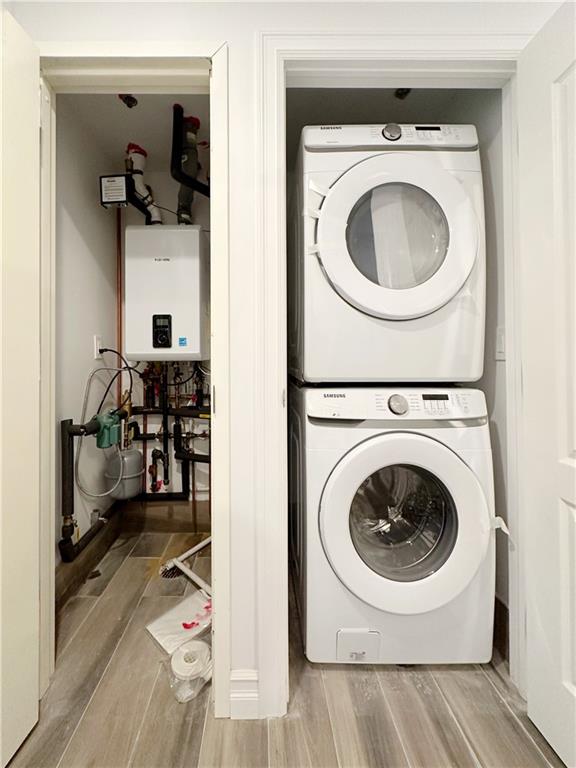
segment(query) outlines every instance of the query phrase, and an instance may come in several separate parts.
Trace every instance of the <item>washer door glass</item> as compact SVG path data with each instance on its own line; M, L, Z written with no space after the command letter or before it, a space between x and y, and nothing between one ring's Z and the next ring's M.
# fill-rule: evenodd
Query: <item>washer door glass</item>
M458 518L452 497L442 482L430 472L420 467L402 464L384 467L371 474L359 487L352 501L349 520L350 532L355 549L367 566L383 577L397 581L408 582L420 580L436 572L449 558L456 542L458 527Z
M346 232L348 250L355 265L366 278L383 287L393 289L408 289L425 283L436 273L445 260L449 244L449 227L445 214L438 203L429 193L414 185L398 182L380 185L361 196L349 215Z

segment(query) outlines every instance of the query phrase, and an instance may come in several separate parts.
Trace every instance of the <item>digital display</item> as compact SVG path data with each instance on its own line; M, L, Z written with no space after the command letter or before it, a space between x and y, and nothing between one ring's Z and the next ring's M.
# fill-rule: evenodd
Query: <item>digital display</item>
M156 318L155 323L157 327L168 327L169 325L169 320L165 318Z
M441 127L439 126L415 126L416 130L435 131L441 131Z
M423 394L421 398L425 401L445 401L449 400L449 396L445 394Z

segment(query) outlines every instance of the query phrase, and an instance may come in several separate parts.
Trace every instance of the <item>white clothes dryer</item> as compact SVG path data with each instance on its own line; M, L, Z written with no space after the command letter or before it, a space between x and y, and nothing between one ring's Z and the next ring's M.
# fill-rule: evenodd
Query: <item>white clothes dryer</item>
M483 371L485 309L485 249L483 188L477 133L473 125L384 125L363 126L320 126L303 128L289 211L289 370L301 382L470 382L480 378Z
M290 386L290 539L305 652L313 662L418 664L487 662L491 659L495 588L495 526L492 459L484 393L470 389L356 388L305 388Z

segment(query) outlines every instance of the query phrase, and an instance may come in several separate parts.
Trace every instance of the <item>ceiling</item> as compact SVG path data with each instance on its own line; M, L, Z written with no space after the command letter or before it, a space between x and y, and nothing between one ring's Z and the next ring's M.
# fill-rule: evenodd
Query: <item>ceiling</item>
M196 115L201 121L199 139L209 139L209 94L168 95L156 94L136 95L138 105L130 109L114 94L58 94L56 103L64 105L66 114L73 113L91 140L105 156L112 167L106 169L107 174L124 171L123 160L127 144L132 141L143 147L148 152L147 171L169 171L172 135L172 105L177 102L183 106L185 115Z

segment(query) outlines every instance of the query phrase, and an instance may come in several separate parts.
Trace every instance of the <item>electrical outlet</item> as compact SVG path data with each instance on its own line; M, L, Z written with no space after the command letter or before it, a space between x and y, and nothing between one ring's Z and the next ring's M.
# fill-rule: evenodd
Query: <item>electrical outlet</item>
M94 359L97 360L104 358L100 350L102 346L102 339L100 335L93 335L93 351Z

